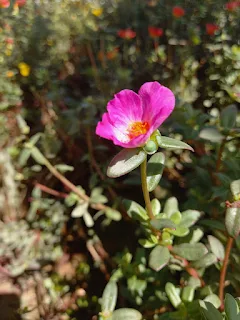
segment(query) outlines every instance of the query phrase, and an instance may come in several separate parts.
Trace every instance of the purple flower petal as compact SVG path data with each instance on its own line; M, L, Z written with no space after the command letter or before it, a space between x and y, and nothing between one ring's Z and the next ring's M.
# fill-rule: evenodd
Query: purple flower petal
M150 122L151 127L155 130L166 120L173 110L175 105L175 99L174 95L170 89L161 85L157 82L148 82L140 87L139 94L142 99L143 103L143 119Z

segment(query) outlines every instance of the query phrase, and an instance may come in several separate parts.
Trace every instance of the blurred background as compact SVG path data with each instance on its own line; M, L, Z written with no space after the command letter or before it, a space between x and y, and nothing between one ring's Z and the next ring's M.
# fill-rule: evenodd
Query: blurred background
M139 229L127 216L121 204L122 197L142 201L139 174L137 170L122 178L114 180L106 177L106 169L111 157L120 150L110 142L95 136L95 127L113 94L125 88L136 90L146 81L158 81L171 89L175 93L177 101L175 111L161 129L161 133L188 142L195 150L194 154L184 151L166 152L167 162L162 181L155 192L155 197L164 202L166 198L173 195L178 197L180 209L195 209L205 212L206 217L221 221L224 210L224 202L230 198L229 182L239 177L239 133L237 112L240 100L240 1L208 0L0 0L0 279L1 320L20 319L39 320L96 319L99 311L99 298L113 270L119 270L123 276L120 281L121 295L118 306L130 306L140 310L150 320L161 299L151 299L161 281L153 286L150 277L157 277L157 273L147 268L139 278L134 277L139 260L145 253L138 248ZM61 179L64 175L81 193L87 196L91 204L88 209L69 183ZM135 260L129 265L131 255ZM211 226L205 224L206 230ZM147 288L146 281L151 283Z

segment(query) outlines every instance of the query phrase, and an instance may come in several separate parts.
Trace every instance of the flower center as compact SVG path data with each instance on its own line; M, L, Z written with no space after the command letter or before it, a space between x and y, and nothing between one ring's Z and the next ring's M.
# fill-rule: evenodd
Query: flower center
M130 139L132 139L142 134L145 134L149 129L149 123L147 122L142 122L138 121L133 123L128 127L127 132Z

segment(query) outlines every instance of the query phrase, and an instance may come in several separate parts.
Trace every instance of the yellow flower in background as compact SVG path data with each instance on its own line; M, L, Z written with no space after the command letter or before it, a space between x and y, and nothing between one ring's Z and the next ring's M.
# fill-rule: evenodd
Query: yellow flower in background
M12 50L8 49L5 50L5 55L7 56L11 56L12 54Z
M12 78L14 76L14 72L9 70L9 71L6 72L7 79L8 78Z
M52 46L53 44L53 40L51 39L47 39L47 44L48 46Z
M25 77L28 77L30 73L31 68L30 67L29 65L24 62L22 62L18 64L18 67L21 75Z
M103 9L99 7L100 8L96 8L92 9L92 14L97 17L101 16L103 12Z

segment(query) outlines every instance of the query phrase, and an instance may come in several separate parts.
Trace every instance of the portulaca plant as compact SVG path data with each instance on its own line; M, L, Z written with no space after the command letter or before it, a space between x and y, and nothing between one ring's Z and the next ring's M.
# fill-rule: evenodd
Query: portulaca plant
M225 222L228 239L226 250L222 244L216 237L208 235L208 245L200 242L204 234L201 228L190 229L203 214L196 210L179 211L177 198L172 197L167 200L163 209L158 199L151 199L150 194L158 185L162 176L165 163L165 156L161 149L186 149L193 152L192 147L184 142L161 135L161 124L170 116L175 106L175 98L173 92L157 82L147 82L142 86L137 94L131 90L123 90L116 94L107 106L107 111L103 116L96 129L96 134L105 139L112 140L114 144L124 148L113 158L108 167L107 174L110 178L117 178L130 172L140 165L142 190L145 203L145 208L133 201L129 200L123 201L130 218L137 220L141 224L145 237L139 240L140 245L151 250L148 263L149 267L158 272L166 266L173 271L184 271L186 275L183 287L178 289L172 282L166 282L165 293L174 308L178 310L175 314L177 319L188 319L187 305L194 301L195 291L199 288L204 288L205 284L202 277L206 269L213 264L220 266L219 295L211 292L200 303L201 308L194 311L194 319L201 318L201 313L206 319L214 320L217 315L221 315L216 309L224 310L224 285L228 261L233 243L240 231L240 216L238 200L227 207ZM120 266L112 276L104 291L102 298L102 310L100 314L100 319L117 320L129 319L134 320L141 320L142 316L139 311L129 308L123 308L115 310L118 290L116 282L123 276L123 271ZM236 185L239 186L239 180L231 183L232 193L236 201ZM175 238L183 239L175 244Z

